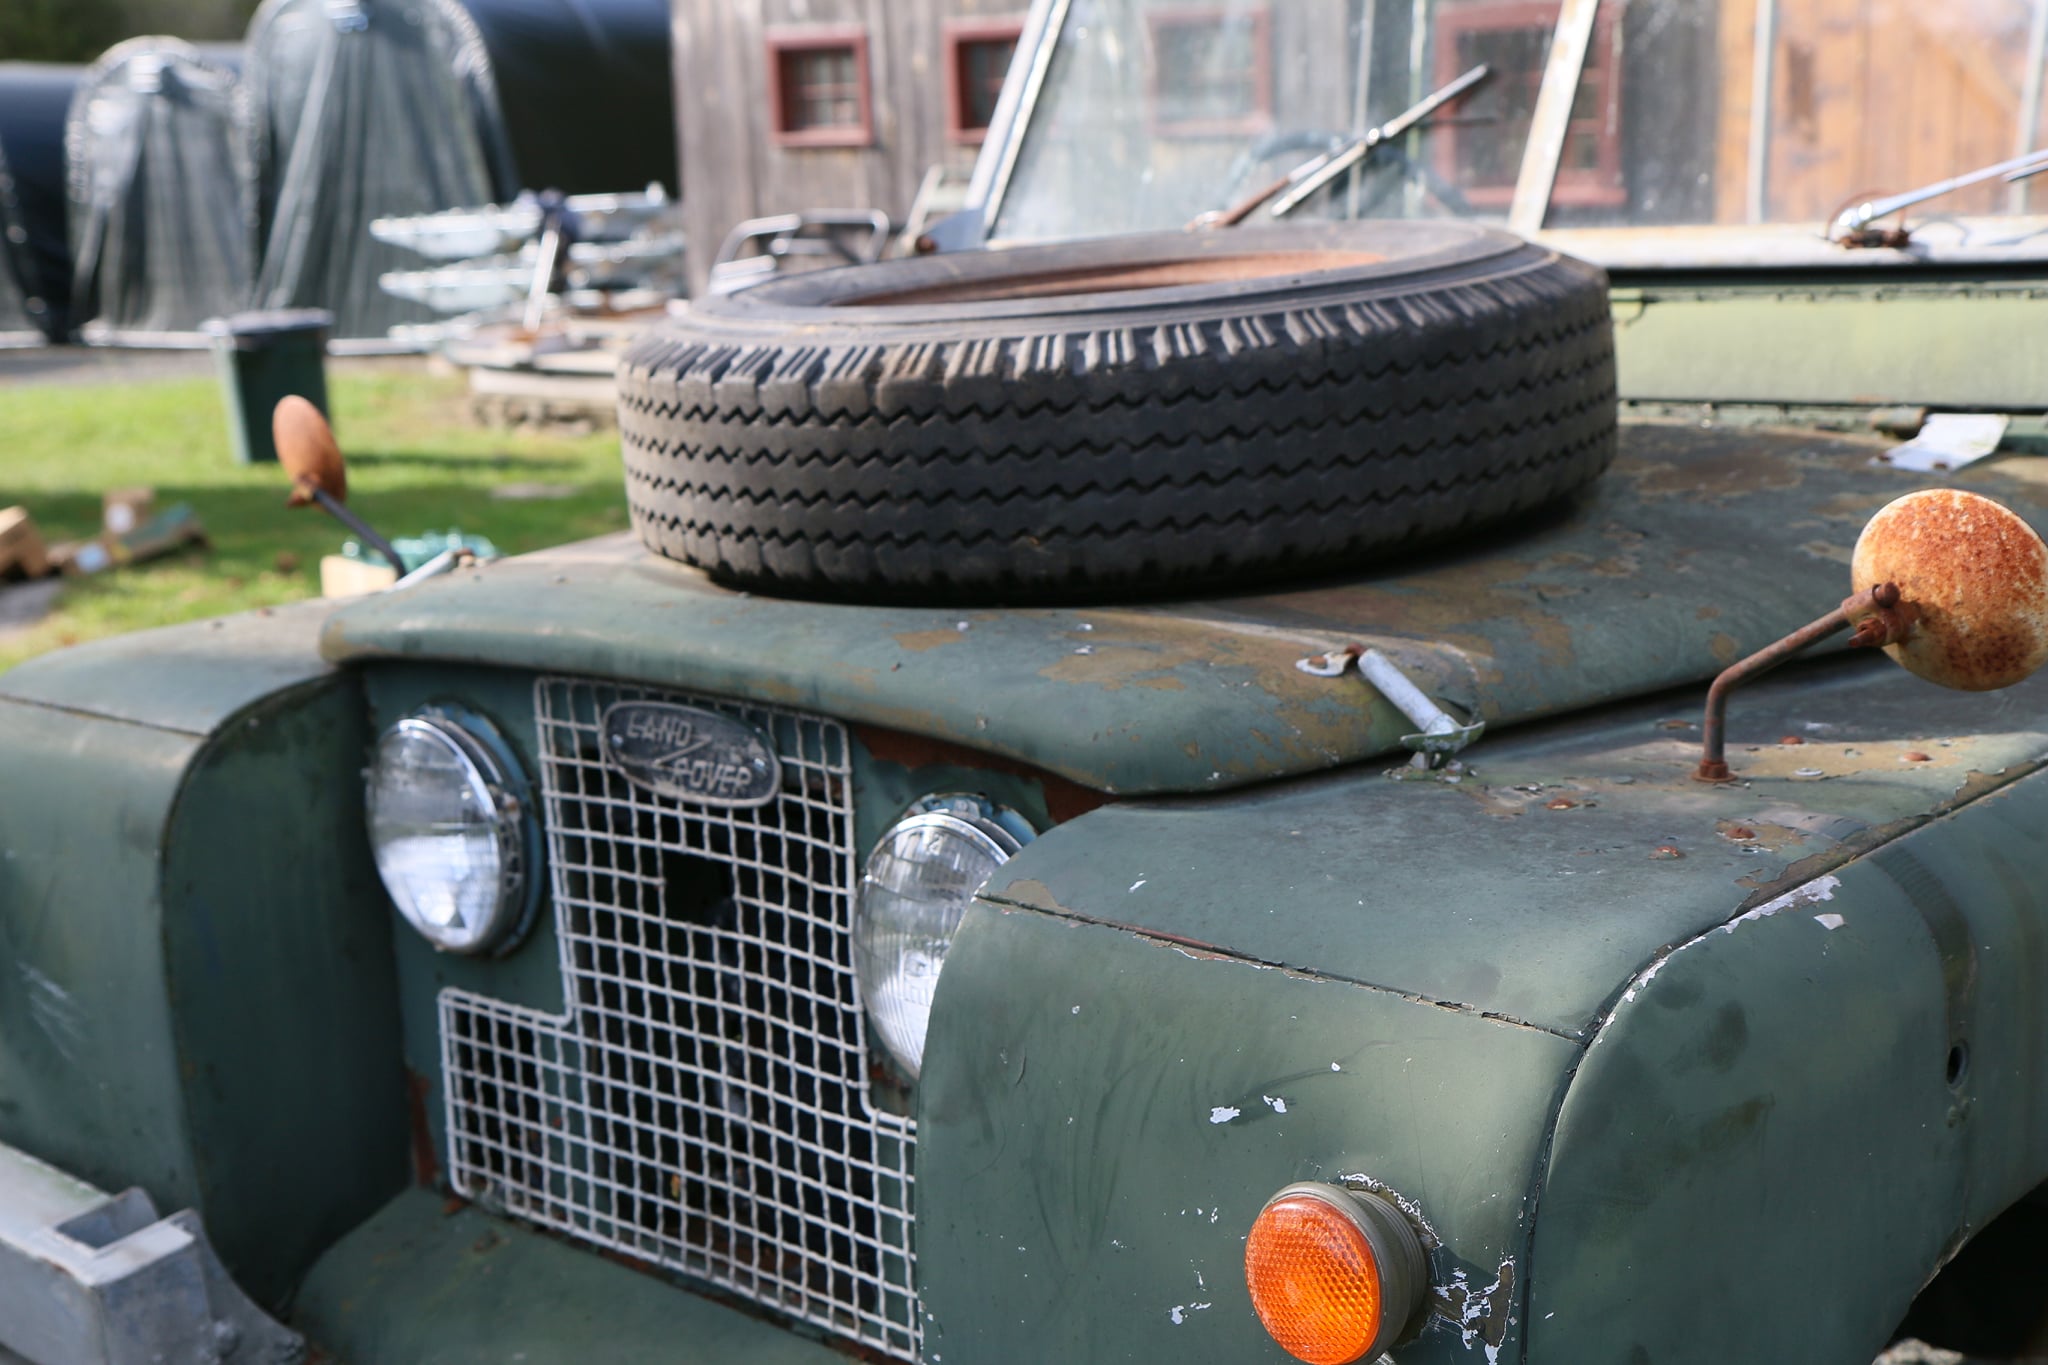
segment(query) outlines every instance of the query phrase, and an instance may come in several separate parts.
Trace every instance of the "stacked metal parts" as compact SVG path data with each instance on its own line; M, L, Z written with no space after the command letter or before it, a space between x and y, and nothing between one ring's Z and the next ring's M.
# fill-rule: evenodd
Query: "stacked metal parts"
M66 230L64 131L70 103L85 71L85 67L0 61L0 339L61 341L69 334L71 262Z
M367 225L378 216L425 213L509 196L517 185L487 56L474 24L457 0L266 0L250 27L248 47L262 248L253 299L258 308L325 307L334 313L337 340L382 342L391 326L427 320L426 309L382 293L377 277L404 262L400 253L371 237Z
M246 94L233 68L175 38L144 37L118 44L91 67L72 100L66 134L73 275L73 323L87 341L118 344L200 344L200 322L245 306L252 278L253 202Z

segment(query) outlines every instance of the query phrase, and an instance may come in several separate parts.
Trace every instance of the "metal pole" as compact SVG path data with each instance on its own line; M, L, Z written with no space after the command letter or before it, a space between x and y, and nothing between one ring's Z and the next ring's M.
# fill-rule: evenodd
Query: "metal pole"
M1509 229L1525 237L1541 231L1569 130L1572 108L1582 76L1600 0L1563 0L1528 135L1508 218Z
M1768 207L1768 179L1776 38L1777 0L1757 0L1758 8L1755 24L1746 191L1746 220L1753 224L1765 223Z
M1426 70L1430 27L1429 20L1434 0L1413 0L1410 19L1409 63L1410 91L1407 98L1411 104L1419 100L1428 90ZM1422 185L1419 177L1411 176L1405 180L1403 188L1404 217L1418 217L1422 208ZM1410 129L1404 150L1411 160L1419 158L1421 154L1419 130Z
M2021 104L2014 142L2014 156L2022 156L2035 146L2042 105L2044 62L2048 62L2048 0L2035 0L2029 34ZM2026 180L2015 181L2008 193L2008 211L2014 214L2026 213L2028 207L2029 185Z
M1377 0L1363 0L1357 51L1357 71L1353 107L1352 130L1355 137L1364 137L1370 126L1367 121L1370 115L1369 105ZM1362 191L1362 176L1354 175L1348 184L1346 217L1353 219L1357 217ZM2040 0L2041 4L2048 5L2048 0Z

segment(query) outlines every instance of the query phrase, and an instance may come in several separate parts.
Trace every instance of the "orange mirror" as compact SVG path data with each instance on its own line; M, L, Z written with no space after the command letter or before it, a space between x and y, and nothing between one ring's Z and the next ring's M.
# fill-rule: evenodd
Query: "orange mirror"
M2024 679L2048 661L2048 546L2021 517L1989 498L1952 488L1909 493L1879 510L1862 531L1852 556L1852 581L1858 593L1880 584L1896 582L1905 619L1903 635L1883 647L1895 661L1927 681L1962 690L1981 691L2007 687Z
M280 463L294 483L288 504L301 507L314 500L314 492L323 492L339 502L346 498L346 477L344 460L328 421L314 404L301 396L289 395L279 401L272 416L273 436Z

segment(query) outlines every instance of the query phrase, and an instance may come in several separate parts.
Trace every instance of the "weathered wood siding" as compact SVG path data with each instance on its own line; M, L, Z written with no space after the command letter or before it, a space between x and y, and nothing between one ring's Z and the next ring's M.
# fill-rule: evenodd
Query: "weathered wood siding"
M949 139L947 126L944 24L952 18L1022 16L1027 0L671 0L683 203L689 239L692 288L701 289L717 246L734 223L749 217L812 208L879 208L901 219L928 167L941 161L965 173L977 148ZM770 28L855 24L867 32L873 143L860 148L780 147L775 142L767 39Z

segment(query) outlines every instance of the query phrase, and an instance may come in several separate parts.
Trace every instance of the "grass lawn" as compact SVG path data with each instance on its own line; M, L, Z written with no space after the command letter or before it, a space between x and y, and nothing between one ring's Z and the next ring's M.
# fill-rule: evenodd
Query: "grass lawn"
M319 510L285 508L286 480L277 465L237 466L230 455L223 402L214 381L194 378L115 384L7 384L0 387L0 507L23 504L50 541L89 537L99 530L104 490L139 485L154 487L158 510L180 501L192 504L209 536L211 547L66 582L52 614L34 626L0 633L0 670L47 650L101 636L318 595L319 557L337 551L348 533ZM459 377L431 375L420 362L332 363L328 378L334 426L348 461L349 505L392 538L454 528L488 537L505 553L517 553L621 528L627 525L617 436L614 431L574 438L483 429L469 419L466 386ZM558 485L557 496L520 500L493 498L492 488L507 484Z

